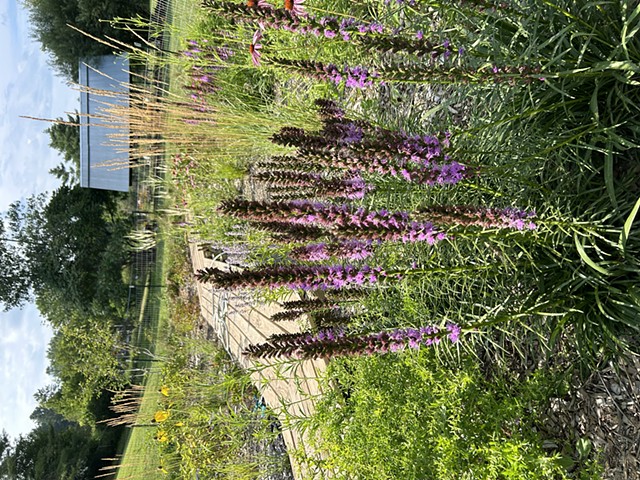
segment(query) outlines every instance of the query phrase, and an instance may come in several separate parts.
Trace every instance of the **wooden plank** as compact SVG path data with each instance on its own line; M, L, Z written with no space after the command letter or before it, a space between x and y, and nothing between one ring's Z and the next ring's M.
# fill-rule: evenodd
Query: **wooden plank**
M244 297L230 292L215 291L210 285L198 284L198 291L201 301L201 314L213 328L224 347L237 362L245 368L253 370L252 377L254 384L269 405L279 417L283 426L283 436L289 452L295 478L301 480L317 478L327 478L326 472L319 477L306 466L298 464L293 453L300 449L304 450L306 455L317 455L309 450L309 440L293 428L286 428L292 418L311 416L314 410L314 401L321 393L318 379L326 369L328 363L324 360L309 360L293 362L278 362L270 363L253 361L242 354L243 350L250 344L263 342L270 336L277 333L297 333L301 329L296 321L274 322L269 319L273 314L283 309L277 304L248 304ZM208 267L227 268L226 264L205 258L203 253L194 242L190 246L192 262L194 271ZM223 309L217 308L226 302Z

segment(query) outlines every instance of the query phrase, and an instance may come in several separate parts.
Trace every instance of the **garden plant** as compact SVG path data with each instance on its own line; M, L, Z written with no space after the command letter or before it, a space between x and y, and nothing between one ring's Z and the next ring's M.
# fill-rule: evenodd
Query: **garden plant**
M175 51L163 52L176 70L171 88L158 103L169 154L175 230L211 244L227 268L202 268L196 280L220 290L250 290L256 302L275 300L285 308L271 320L300 323L302 333L273 336L244 350L256 362L295 362L321 357L330 360L315 414L307 419L291 414L290 427L304 430L320 457L289 452L319 478L406 479L500 479L613 478L616 465L606 443L589 440L590 431L554 431L544 427L554 398L571 397L591 373L639 353L640 305L640 238L637 224L640 196L638 152L640 133L640 6L630 0L577 1L559 0L399 0L395 1L289 0L280 3L203 0L197 22L189 27ZM289 295L304 292L299 301Z

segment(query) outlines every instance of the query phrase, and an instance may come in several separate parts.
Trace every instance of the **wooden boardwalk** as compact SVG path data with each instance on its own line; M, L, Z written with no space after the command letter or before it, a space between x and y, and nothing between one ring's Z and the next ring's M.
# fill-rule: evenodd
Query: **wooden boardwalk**
M248 345L263 342L270 336L277 333L292 333L301 331L295 321L272 322L269 316L283 309L277 304L255 304L251 297L233 292L218 290L209 285L198 283L198 290L202 316L214 330L218 338L228 353L244 367L255 371L252 375L255 385L267 403L277 414L283 426L283 433L296 479L301 480L327 477L318 475L296 461L295 452L299 451L312 456L307 443L291 426L292 419L308 417L314 410L314 398L321 394L318 379L327 367L327 360L308 360L296 362L273 362L268 365L247 358L241 354ZM195 243L190 243L190 251L194 272L202 268L214 266L225 268L227 264L207 259Z

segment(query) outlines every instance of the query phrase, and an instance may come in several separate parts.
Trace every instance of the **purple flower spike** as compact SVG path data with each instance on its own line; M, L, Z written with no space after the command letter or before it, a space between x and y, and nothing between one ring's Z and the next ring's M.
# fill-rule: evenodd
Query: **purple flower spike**
M436 326L424 327L418 330L412 328L398 329L390 332L386 331L370 334L359 334L346 335L343 330L323 329L314 336L307 333L274 335L264 344L252 345L245 350L245 355L256 358L266 358L279 357L304 359L317 358L326 358L349 355L369 355L402 352L408 348L416 350L422 347L437 344L446 336L451 342L457 342L460 334L460 327L450 323L442 333Z
M386 275L382 269L378 267L344 265L328 266L324 265L312 266L295 265L293 266L281 266L247 269L241 272L237 271L225 271L212 267L199 270L196 275L199 281L212 284L218 288L225 289L251 288L262 287L272 288L285 286L292 289L300 288L304 290L327 289L337 289L372 284L378 281L378 276L385 277Z
M447 336L452 343L456 343L459 339L461 332L461 327L455 324L449 324L446 328L449 333Z

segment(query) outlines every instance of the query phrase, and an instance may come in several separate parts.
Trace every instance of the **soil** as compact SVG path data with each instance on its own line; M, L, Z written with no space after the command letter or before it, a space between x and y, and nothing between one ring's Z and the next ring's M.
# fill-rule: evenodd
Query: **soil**
M584 380L576 376L570 393L563 398L552 398L544 425L552 432L575 444L580 439L587 439L604 463L605 469L602 479L613 480L640 480L640 360L637 356L615 362L610 362Z

